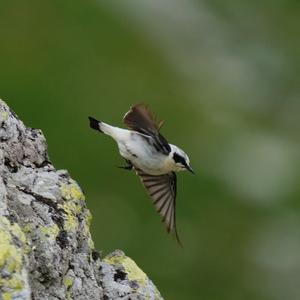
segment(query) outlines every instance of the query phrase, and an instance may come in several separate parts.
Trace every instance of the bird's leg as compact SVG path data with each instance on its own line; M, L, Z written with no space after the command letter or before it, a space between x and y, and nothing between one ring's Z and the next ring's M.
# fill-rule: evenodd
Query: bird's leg
M133 166L130 160L125 159L125 161L127 165L123 166L119 166L117 167L123 169L128 170L132 170L133 168Z

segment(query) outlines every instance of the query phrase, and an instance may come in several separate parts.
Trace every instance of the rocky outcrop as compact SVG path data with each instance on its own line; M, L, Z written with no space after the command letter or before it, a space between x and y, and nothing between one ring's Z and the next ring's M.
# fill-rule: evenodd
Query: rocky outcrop
M26 127L1 99L0 101L0 298L4 300L16 299L20 300L69 299L85 300L102 299L162 299L157 289L144 273L136 264L121 251L116 251L102 259L94 247L89 228L91 220L91 214L86 207L85 198L79 186L70 176L66 170L56 170L49 160L46 142L41 130Z

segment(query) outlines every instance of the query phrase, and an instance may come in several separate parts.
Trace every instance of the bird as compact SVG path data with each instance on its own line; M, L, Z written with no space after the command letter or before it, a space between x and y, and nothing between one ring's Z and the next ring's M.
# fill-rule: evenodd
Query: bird
M123 118L123 123L129 128L126 129L113 126L89 116L89 124L91 128L112 137L116 142L121 156L125 161L127 165L119 167L128 170L134 170L139 177L143 186L144 186L154 205L156 210L160 215L168 233L174 233L177 242L181 245L176 225L176 205L177 183L176 172L180 171L187 170L193 174L195 174L190 165L190 161L188 155L181 149L175 145L169 143L160 132L164 122L158 120L151 110L143 103L138 103L130 108Z

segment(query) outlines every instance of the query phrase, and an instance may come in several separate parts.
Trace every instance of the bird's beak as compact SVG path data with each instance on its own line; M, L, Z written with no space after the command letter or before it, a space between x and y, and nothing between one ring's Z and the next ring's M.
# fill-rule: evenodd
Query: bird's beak
M187 164L186 169L194 175L195 175L195 173L192 168L188 165Z

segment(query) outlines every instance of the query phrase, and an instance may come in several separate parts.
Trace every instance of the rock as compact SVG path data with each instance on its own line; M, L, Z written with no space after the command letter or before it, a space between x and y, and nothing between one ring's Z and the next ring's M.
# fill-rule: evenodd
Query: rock
M162 299L158 291L146 274L138 268L136 264L121 251L116 251L102 260L99 253L95 250L89 229L92 216L86 206L85 198L80 187L65 170L55 170L49 159L46 142L41 130L26 127L1 99L0 101L0 279L0 295L3 300L13 299L17 300L72 299L80 300L107 299Z

